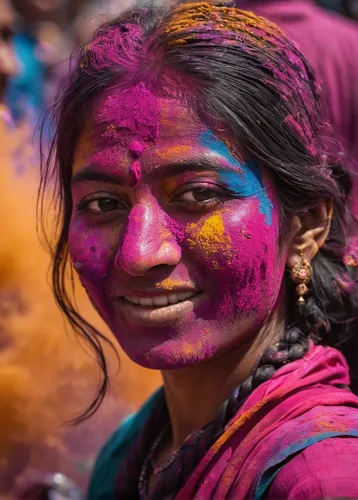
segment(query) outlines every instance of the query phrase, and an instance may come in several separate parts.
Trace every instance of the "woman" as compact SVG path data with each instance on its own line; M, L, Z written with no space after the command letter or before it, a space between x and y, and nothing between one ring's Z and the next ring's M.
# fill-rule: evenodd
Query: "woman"
M340 352L327 346L345 341L353 362L357 322L356 285L344 263L344 248L352 227L346 204L351 184L341 164L343 155L322 140L318 86L307 62L276 25L243 11L196 2L165 12L155 8L132 10L99 29L86 46L57 106L56 163L50 159L43 171L42 191L55 184L61 213L59 238L55 250L53 280L58 302L79 333L87 339L96 352L103 372L103 386L90 411L99 405L108 384L105 361L98 343L100 334L78 315L63 284L69 256L90 298L126 353L138 364L161 371L165 385L109 439L98 459L89 493L89 499L139 498L216 499L358 497L354 462L358 451L358 399L349 389L348 365Z

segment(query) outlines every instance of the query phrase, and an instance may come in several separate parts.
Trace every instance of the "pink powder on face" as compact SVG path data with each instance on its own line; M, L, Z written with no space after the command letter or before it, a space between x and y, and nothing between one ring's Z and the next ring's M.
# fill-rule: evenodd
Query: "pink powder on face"
M139 160L137 160L133 162L130 167L130 184L133 188L134 187L139 183L141 176L141 166Z
M132 155L132 150L136 153L142 154L146 143L155 143L158 137L159 129L159 113L157 99L147 88L144 83L140 83L136 86L128 90L121 92L116 89L108 92L104 102L98 110L95 117L95 122L99 125L107 125L102 137L105 142L112 141L129 149Z
M137 363L154 368L165 369L178 368L206 360L219 351L230 349L258 329L274 306L279 292L284 271L284 257L278 262L278 208L273 189L266 191L274 207L270 225L260 210L258 196L233 197L214 209L194 212L181 209L182 205L171 201L182 187L211 182L220 183L220 176L215 177L196 171L189 171L164 181L157 180L151 174L153 169L186 160L194 164L197 159L209 157L219 165L233 167L232 161L210 143L201 141L206 125L194 118L186 107L178 101L158 98L152 108L158 111L158 127L152 127L151 132L157 130L158 135L148 134L148 122L123 121L123 109L128 113L129 92L112 91L110 103L113 108L109 117L108 94L98 101L94 112L97 122L98 149L103 157L109 154L109 163L102 161L99 168L128 180L125 191L130 192L131 202L127 210L101 224L99 218L90 217L76 212L71 223L69 240L72 259L93 302L118 339L125 352ZM198 291L201 298L187 316L168 324L151 326L136 321L127 316L114 297L152 289L172 293L176 286ZM105 120L111 118L118 134L126 133L116 141L114 135L104 139L101 120L105 114ZM73 192L74 206L85 195L101 190L93 182L81 193ZM129 149L135 140L145 145L139 159L134 160ZM137 102L132 98L133 116L137 113ZM94 152L90 152L87 161L92 162ZM142 137L156 137L145 142ZM120 198L122 187L115 192ZM134 88L134 96L138 96L138 88ZM238 169L239 176L244 174Z
M129 147L129 151L133 158L137 158L140 157L140 156L144 150L144 144L138 141L134 141L130 143Z

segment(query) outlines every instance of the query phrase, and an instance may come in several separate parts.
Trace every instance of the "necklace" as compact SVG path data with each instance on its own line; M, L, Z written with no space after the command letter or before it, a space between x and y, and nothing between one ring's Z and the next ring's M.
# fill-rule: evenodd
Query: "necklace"
M156 467L155 460L155 455L162 444L166 434L169 431L170 425L167 425L160 433L153 443L141 469L138 482L138 491L140 500L145 500L147 496L149 478L151 471L155 477L156 476L168 469L175 461L185 446L187 446L188 441L195 442L204 431L204 429L199 430L190 435L178 449L174 451L162 465Z

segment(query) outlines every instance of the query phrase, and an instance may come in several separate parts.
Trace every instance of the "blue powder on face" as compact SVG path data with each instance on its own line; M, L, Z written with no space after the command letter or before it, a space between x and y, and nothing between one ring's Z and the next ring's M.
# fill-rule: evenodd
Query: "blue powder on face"
M263 184L261 171L256 161L252 160L248 161L244 164L240 163L230 152L225 143L216 137L212 131L208 130L201 135L200 142L202 146L213 151L226 159L231 167L237 167L238 172L232 171L224 171L220 173L220 177L229 189L239 197L248 197L257 196L259 203L260 212L265 216L266 224L272 225L272 205L269 199L265 188Z

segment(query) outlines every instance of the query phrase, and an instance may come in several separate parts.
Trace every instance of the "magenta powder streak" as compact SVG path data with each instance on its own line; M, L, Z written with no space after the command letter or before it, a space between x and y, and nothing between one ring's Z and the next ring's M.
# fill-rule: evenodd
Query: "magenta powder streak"
M130 167L130 184L133 188L134 187L139 183L141 176L141 166L139 160L137 160L133 162Z
M103 108L98 113L96 117L97 124L108 124L107 128L102 137L106 143L110 134L114 135L113 139L121 145L130 149L134 143L133 153L140 154L144 149L144 143L155 143L158 137L159 131L159 116L158 103L156 98L147 88L144 83L139 83L138 85L124 92L120 92L116 89L107 95ZM138 142L142 145L142 151L140 149Z
M129 147L129 151L133 158L139 158L143 151L144 151L144 144L138 141L134 141L130 143Z

